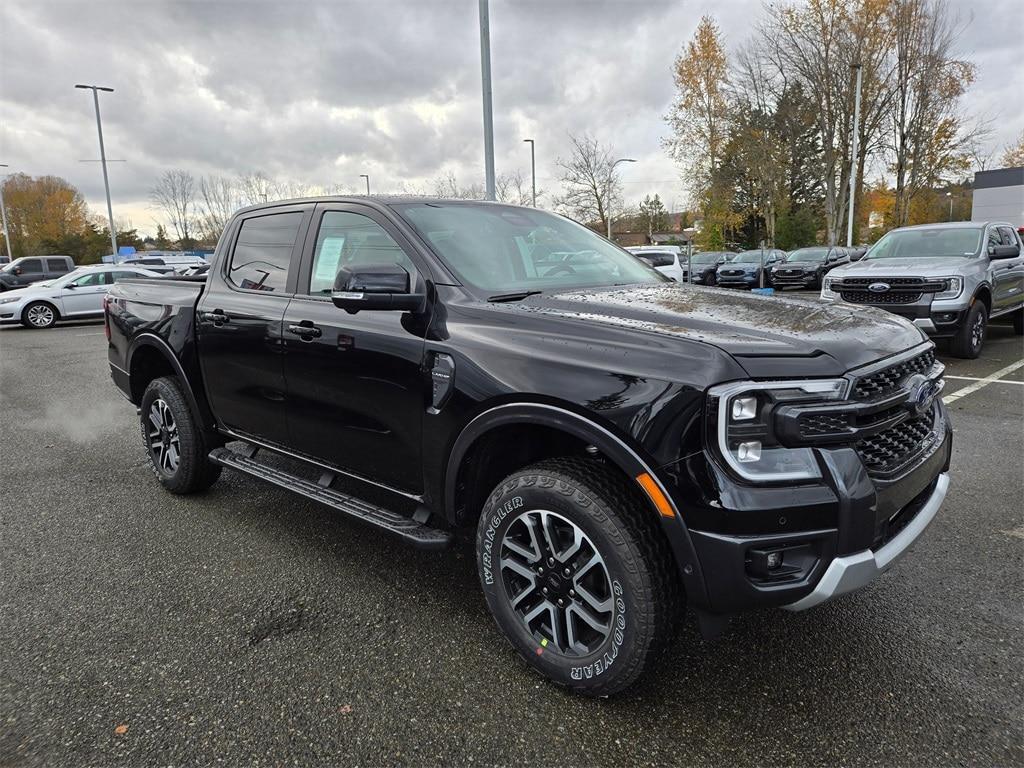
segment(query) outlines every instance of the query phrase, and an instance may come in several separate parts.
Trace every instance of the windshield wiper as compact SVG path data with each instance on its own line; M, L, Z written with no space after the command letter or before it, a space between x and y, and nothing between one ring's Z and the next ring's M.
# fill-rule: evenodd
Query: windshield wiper
M542 290L529 290L527 291L515 292L500 294L496 294L488 297L488 302L493 302L497 303L502 302L506 302L519 301L530 296L541 294Z

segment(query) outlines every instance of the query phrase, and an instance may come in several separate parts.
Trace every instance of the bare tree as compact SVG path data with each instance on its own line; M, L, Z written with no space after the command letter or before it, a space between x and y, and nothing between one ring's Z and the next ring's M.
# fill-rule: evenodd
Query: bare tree
M571 155L566 159L560 158L555 162L561 170L562 195L555 200L555 205L574 218L587 223L600 223L603 229L607 226L611 200L621 198L622 189L620 180L614 169L614 160L611 148L600 144L596 139L586 134L580 135L570 135Z
M241 206L236 181L230 178L221 176L210 176L201 178L200 183L200 201L199 206L201 213L199 221L203 239L214 240L218 238L233 214Z
M278 184L259 171L243 174L238 177L238 189L241 200L244 205L255 205L273 200L279 199Z
M889 22L895 29L894 103L892 113L895 186L894 224L901 227L909 222L912 201L917 194L941 182L944 174L967 171L974 143L988 130L983 123L969 128L959 109L959 100L975 77L975 65L954 58L953 50L960 31L957 21L951 17L946 0L893 0Z
M187 247L191 244L196 218L196 186L194 178L190 172L179 169L164 172L150 194L150 199L154 206L161 210L182 244Z

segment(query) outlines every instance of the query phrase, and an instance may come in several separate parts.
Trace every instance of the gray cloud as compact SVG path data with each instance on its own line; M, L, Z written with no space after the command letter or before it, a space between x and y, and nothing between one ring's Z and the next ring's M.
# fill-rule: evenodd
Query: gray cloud
M49 0L7 0L0 11L0 161L31 174L56 173L79 185L96 211L102 208L102 181L96 164L77 161L98 156L90 95L72 88L75 82L96 82L117 88L101 99L108 156L129 161L110 166L116 214L129 215L142 230L153 229L145 197L153 181L165 168L184 167L203 173L237 174L256 170L305 183L360 187L359 173L371 173L375 190L429 187L429 180L451 169L467 185L482 179L482 156L477 5L473 0L301 2L53 2ZM557 188L555 158L566 151L568 132L587 130L639 162L624 169L627 192L632 201L654 191L682 206L686 194L659 143L666 130L662 118L673 95L670 65L702 13L713 13L733 49L746 39L761 8L755 0L693 3L583 0L521 2L491 0L496 147L498 171L528 170L527 136L537 139L539 187ZM1016 35L997 31L1019 28L1022 14L1015 0L955 4L965 15L962 52L979 65L979 77L966 106L993 119L994 141L1000 148L1024 128L1020 99L1024 69Z

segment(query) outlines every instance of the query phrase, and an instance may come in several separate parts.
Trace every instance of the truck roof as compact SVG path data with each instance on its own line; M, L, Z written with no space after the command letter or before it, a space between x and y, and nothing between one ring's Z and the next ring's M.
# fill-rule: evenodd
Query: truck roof
M512 204L493 201L468 199L447 198L431 196L406 194L408 195L333 195L304 197L257 204L240 209L237 213L247 212L277 207L297 205L312 203L359 203L386 206L414 203L433 203L441 205L464 204L477 204L500 205L515 207L526 207Z
M999 225L1011 227L1014 226L1008 222L1004 221L990 220L992 221L967 221L941 222L913 225L897 228L901 230L930 229L943 229L947 228L952 229L976 229L991 225Z

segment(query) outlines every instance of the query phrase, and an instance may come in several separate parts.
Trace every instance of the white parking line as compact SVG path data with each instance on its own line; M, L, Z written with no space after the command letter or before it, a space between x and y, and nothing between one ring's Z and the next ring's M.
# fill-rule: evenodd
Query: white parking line
M103 332L92 332L90 333L78 333L74 335L78 337L89 336L100 336L104 335Z
M981 379L949 395L943 397L944 402L948 404L956 400L979 390L992 383L996 382L1002 377L1024 366L1024 360L1021 360L1005 367L995 372L989 376Z
M975 377L959 376L947 375L943 378L954 380L958 380L978 382L986 381L986 379ZM993 383L1021 385L1024 386L1024 381L1005 380L1001 380Z

